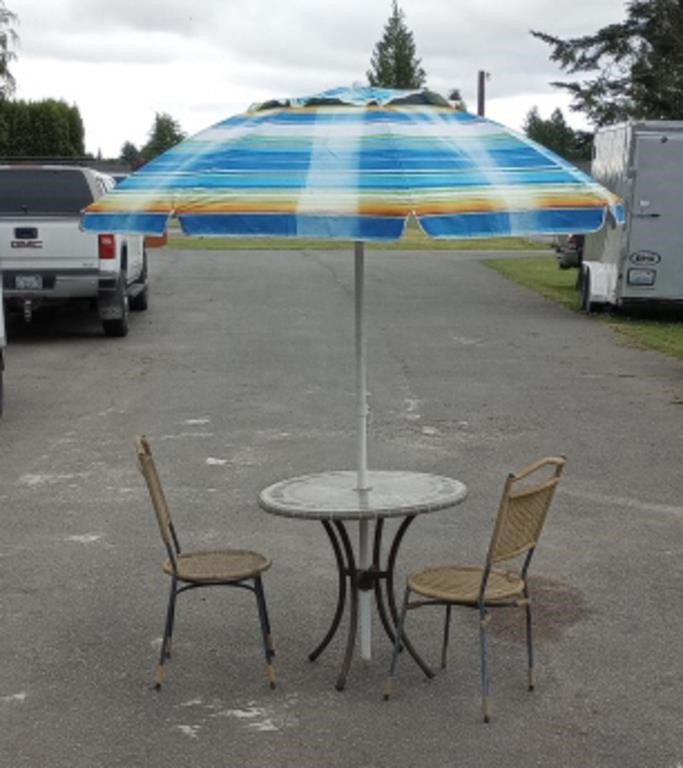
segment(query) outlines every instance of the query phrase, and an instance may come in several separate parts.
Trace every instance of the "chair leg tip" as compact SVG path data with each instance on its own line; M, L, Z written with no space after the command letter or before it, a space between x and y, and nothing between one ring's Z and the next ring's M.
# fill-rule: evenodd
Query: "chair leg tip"
M483 721L485 723L490 723L490 703L488 699L485 699L483 703L482 709Z
M162 684L164 680L165 672L164 668L160 663L155 670L155 688L157 691L161 689Z

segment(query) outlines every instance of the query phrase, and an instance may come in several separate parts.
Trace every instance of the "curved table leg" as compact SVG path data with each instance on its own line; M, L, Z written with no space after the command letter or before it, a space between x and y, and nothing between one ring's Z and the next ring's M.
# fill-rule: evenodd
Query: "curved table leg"
M336 610L331 624L323 639L319 644L309 655L309 661L315 661L331 641L337 631L342 618L346 600L346 568L341 547L333 527L331 523L327 521L321 521L324 528L327 534L333 549L338 571L338 594Z
M406 531L415 518L415 516L411 516L404 519L397 530L391 545L387 560L386 585L387 600L394 628L399 625L399 615L395 597L394 584L394 580L395 566L399 549Z
M399 616L395 598L394 583L395 564L402 540L408 528L415 518L415 515L405 518L397 530L390 548L385 575L385 586L387 601L393 622L394 628L399 626ZM406 648L414 660L428 678L434 677L434 673L418 653L404 632L401 641L402 646ZM386 631L389 637L394 643L396 634L392 631ZM378 596L378 609L381 616L384 611L384 606L380 607L380 599ZM381 594L381 586L377 584L376 594ZM385 631L387 626L385 623Z
M345 686L354 651L358 626L359 590L373 589L379 616L386 635L394 644L399 617L394 588L394 576L397 557L404 536L415 515L404 518L397 530L390 547L386 570L381 569L383 519L377 520L374 533L372 561L368 572L357 572L353 546L343 521L321 521L332 546L338 571L338 593L336 609L330 626L322 640L309 655L310 661L315 661L329 644L339 629L346 603L348 577L350 588L350 608L347 641L341 668L336 684L337 690L342 691ZM400 641L427 677L433 677L434 673L421 657L404 633Z
M390 574L386 574L381 571L381 548L384 520L380 518L376 524L374 537L373 548L372 568L376 576L373 587L378 611L385 632L393 645L395 638L395 634L394 629L397 624L395 617L393 623L387 613L386 607L382 590L381 579L383 577L388 579ZM393 595L393 591L387 593ZM390 585L387 584L387 591Z
M347 644L339 676L336 685L337 691L343 691L353 655L357 631L358 619L358 589L355 560L352 545L345 527L342 521L335 521L334 524L336 528L344 550L349 568L348 572L351 582L350 611Z

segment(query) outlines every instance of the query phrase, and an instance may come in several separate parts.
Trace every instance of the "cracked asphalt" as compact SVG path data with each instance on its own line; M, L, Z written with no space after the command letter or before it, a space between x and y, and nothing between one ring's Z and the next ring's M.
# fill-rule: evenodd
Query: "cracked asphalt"
M420 253L370 251L366 256L367 336L371 419L368 463L374 469L406 469L450 475L468 484L468 500L455 508L420 517L407 534L398 562L400 582L409 570L434 562L482 562L505 474L545 454L565 454L569 461L534 562L532 587L536 598L537 690L527 693L522 614L495 615L491 624L492 723L480 722L477 623L470 614L455 615L448 668L428 683L409 658L401 659L394 698L381 700L391 649L375 624L372 662L354 661L345 692L333 688L344 644L339 636L315 664L306 658L328 627L337 594L332 555L321 525L267 516L256 504L257 491L282 477L354 466L353 256L345 251L153 252L150 310L133 316L127 339L104 339L94 317L76 310L36 317L32 326L12 325L7 357L4 417L0 423L0 766L78 768L149 766L310 767L517 766L675 768L683 763L683 667L678 644L683 632L683 512L680 461L683 432L683 363L626 345L602 323L569 311L507 281L480 263L492 254L441 251ZM133 453L133 436L140 431L149 435L184 547L239 546L263 551L274 559L265 581L277 652L278 688L269 690L259 644L256 608L249 593L214 589L179 597L174 655L161 693L151 688L169 584L161 570L163 549ZM441 614L425 611L411 615L408 631L429 661L438 664Z

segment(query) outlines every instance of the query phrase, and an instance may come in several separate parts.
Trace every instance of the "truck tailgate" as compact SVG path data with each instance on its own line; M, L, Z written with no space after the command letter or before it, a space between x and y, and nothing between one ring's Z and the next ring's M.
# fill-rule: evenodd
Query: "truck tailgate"
M80 269L97 270L98 264L97 235L79 231L79 221L71 217L59 218L55 217L31 218L24 221L20 219L0 217L0 268L3 272L9 270Z

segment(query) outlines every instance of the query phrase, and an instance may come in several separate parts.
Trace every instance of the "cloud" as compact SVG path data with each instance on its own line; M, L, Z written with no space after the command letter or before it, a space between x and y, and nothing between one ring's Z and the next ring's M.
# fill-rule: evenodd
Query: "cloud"
M49 0L22 0L19 12L21 44L14 68L20 98L62 98L79 106L85 122L87 149L116 155L124 141L145 142L156 111L169 112L191 134L253 103L274 96L298 95L364 80L373 48L382 35L391 10L390 0L347 0L333 8L320 0L206 0L192 4L175 0ZM482 69L492 73L486 90L491 109L500 110L500 121L520 125L517 115L537 103L543 111L552 103L566 109L567 96L548 84L563 77L559 68L548 59L549 48L528 33L531 27L564 37L587 33L625 17L624 0L575 0L569 8L538 0L399 0L431 87L444 92L458 86L471 109L476 107L477 72Z

